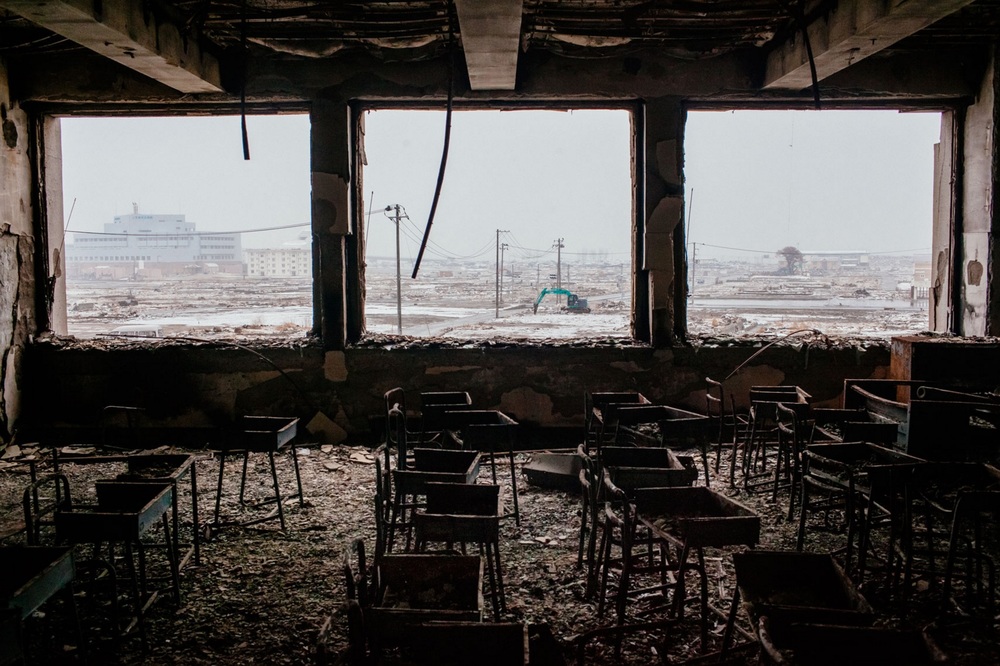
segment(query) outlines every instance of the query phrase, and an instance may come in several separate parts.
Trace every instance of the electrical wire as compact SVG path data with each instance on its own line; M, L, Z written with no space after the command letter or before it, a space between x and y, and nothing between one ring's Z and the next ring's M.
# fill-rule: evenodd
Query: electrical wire
M693 242L690 244L717 249L764 254L776 254L778 251L731 247L699 242ZM875 251L865 252L863 253L872 256L878 256L892 254L899 254L923 252L928 252L933 248L915 248L913 249L897 250ZM853 254L853 252L845 252L842 254ZM808 256L809 252L802 252Z
M423 237L414 265L411 278L415 279L418 273L423 254L428 243L431 229L439 201L444 180L450 144L454 96L454 34L449 19L448 77L448 92L446 108L445 130L441 161L433 199Z
M764 346L736 367L723 381L730 379L755 358L774 345L785 340L790 337L804 333L810 333L821 337L829 348L830 341L827 335L817 329L800 329L791 332L782 337L771 342Z
M90 235L120 237L133 237L142 239L149 238L174 238L180 236L232 235L289 229L295 228L308 227L311 223L307 222L294 224L241 230L225 231L221 231L179 232L167 234L155 234L135 233L131 234L122 232L100 232L70 229L66 228L65 233L73 233L85 235Z

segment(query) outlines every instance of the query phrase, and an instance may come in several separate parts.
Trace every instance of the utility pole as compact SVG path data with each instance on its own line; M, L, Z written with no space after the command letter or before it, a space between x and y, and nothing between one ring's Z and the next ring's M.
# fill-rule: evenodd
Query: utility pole
M561 288L562 284L561 277L561 249L564 248L563 238L560 238L554 241L554 246L557 250L557 273L556 277L557 279L556 284L557 288ZM557 303L561 302L561 295L557 293Z
M503 286L504 252L509 247L507 243L502 243L500 246L500 258L499 271L500 275L498 292L499 296L499 302L503 304Z
M500 271L500 254L501 250L500 235L502 233L508 233L508 231L497 229L496 232L496 277L495 310L495 318L499 318L500 290L500 280L501 276ZM507 247L505 243L503 247Z
M389 218L394 221L396 229L395 241L396 245L396 286L397 308L397 330L398 334L402 335L402 319L401 296L401 273L400 250L400 222L401 218L409 219L406 214L401 212L401 206L397 204L394 206L387 206L385 210L386 212L394 210L394 217Z
M692 243L691 279L691 286L688 295L692 305L694 302L695 281L697 262L697 243Z

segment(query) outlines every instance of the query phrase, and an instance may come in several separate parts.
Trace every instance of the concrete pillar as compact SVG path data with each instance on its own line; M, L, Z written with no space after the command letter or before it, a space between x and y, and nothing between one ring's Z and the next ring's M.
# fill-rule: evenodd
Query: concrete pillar
M337 100L316 99L311 110L312 227L314 239L314 307L319 317L319 328L326 348L334 350L343 349L347 339L346 290L348 283L345 258L346 237L354 232L350 203L350 154L349 109L346 102Z
M20 417L25 374L22 368L25 348L30 335L37 332L37 309L46 305L36 288L36 243L34 220L36 206L30 118L11 95L6 61L0 56L0 170L0 298L0 445L9 441Z
M940 141L934 148L934 185L931 271L928 330L944 333L951 331L953 326L953 271L955 246L953 238L956 221L956 205L959 199L956 195L957 147L959 143L959 126L965 114L960 110L942 112Z
M994 51L978 97L965 113L963 164L961 199L961 213L954 234L957 252L954 280L958 283L955 298L955 332L965 336L1000 335L1000 312L997 307L1000 278L995 250L998 227L997 202L998 157L995 153L996 135L996 124L1000 119L996 91L1000 79L996 66L996 55Z
M647 99L644 110L644 164L639 166L644 172L644 212L642 236L642 269L638 276L648 279L649 340L654 347L669 346L686 331L686 266L677 261L678 249L683 250L683 178L682 174L684 110L678 97Z
M67 322L65 236L65 221L67 212L63 208L62 162L61 122L57 117L48 116L40 120L42 127L42 148L44 152L43 168L44 186L44 209L39 211L41 220L47 230L47 268L51 282L48 323L50 331L64 336L68 333Z

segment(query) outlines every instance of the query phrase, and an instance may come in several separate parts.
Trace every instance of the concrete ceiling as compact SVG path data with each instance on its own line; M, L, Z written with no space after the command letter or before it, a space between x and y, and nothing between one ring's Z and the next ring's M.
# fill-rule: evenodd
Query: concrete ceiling
M476 90L514 90L520 41L523 0L454 0L471 89Z
M820 81L915 34L964 7L973 4L973 0L898 0L884 3L867 0L841 0L837 8L809 24L807 32L817 77ZM811 85L812 77L808 49L800 33L795 33L772 51L767 61L764 88L801 89Z
M766 0L347 0L321 3L303 0L0 0L0 56L60 53L83 47L184 93L213 93L242 79L242 63L336 59L359 51L387 63L442 59L461 47L471 90L516 91L518 59L536 53L587 59L650 53L687 60L700 60L734 52L745 52L765 88L799 90L811 85L811 73L801 30L806 27L819 80L883 51L932 50L943 44L994 44L1000 36L1000 0L807 0L801 3Z
M218 61L212 56L202 52L198 42L184 39L180 30L175 24L145 14L141 4L127 0L104 0L100 5L84 0L0 0L1 7L73 42L184 93L209 93L222 91Z

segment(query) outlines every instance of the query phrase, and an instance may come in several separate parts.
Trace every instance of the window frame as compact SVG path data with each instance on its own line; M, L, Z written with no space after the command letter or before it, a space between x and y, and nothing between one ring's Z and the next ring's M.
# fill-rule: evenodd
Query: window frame
M37 331L68 337L67 268L66 264L63 195L63 162L61 121L65 118L160 118L266 116L299 115L309 118L309 133L313 132L311 102L291 102L247 104L243 109L239 104L219 103L155 104L139 107L123 104L33 104L36 154L36 169L39 185L36 192L36 228L40 241L36 248L36 275L38 284L48 285L47 289L40 289L36 296L38 305ZM316 284L319 279L316 242L310 242L310 260L313 266L313 278L310 293L312 323L305 337L316 338L320 330L320 309L316 299ZM129 340L143 344L157 344L165 338ZM292 341L300 338L276 336L280 340ZM312 158L310 153L308 170L312 171ZM309 226L312 231L313 221L310 217ZM219 338L223 342L231 338Z
M648 309L648 289L638 283L645 279L640 260L644 230L642 172L639 159L644 141L641 100L631 99L588 100L527 100L454 100L451 107L455 111L482 110L509 111L553 111L593 110L626 111L629 115L631 134L630 150L631 192L630 264L631 286L630 336L623 341L641 343L649 339L642 337L642 328L636 324L643 320L638 314ZM353 233L347 237L347 273L345 281L347 307L347 343L359 343L372 335L365 328L365 251L364 243L366 218L363 173L365 162L364 154L365 118L367 112L380 110L445 111L448 106L415 99L365 99L353 99L350 104L351 161L353 175L350 195L354 220ZM511 340L510 345L537 345L537 341L523 341ZM593 339L581 337L560 341L585 343Z

